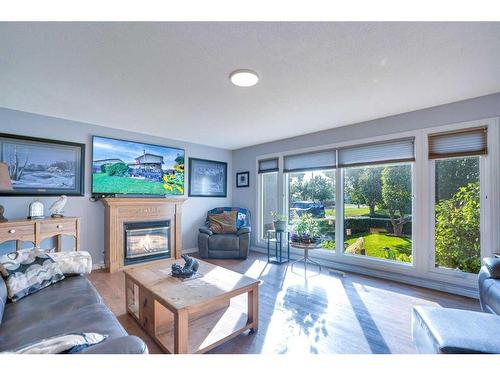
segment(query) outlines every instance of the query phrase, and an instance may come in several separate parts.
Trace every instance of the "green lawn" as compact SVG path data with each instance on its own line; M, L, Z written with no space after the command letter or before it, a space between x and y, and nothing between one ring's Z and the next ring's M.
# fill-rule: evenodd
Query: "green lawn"
M383 248L387 247L392 250L392 251L396 257L401 254L410 255L412 250L412 243L411 239L403 237L388 236L388 235L381 233L374 234L360 233L351 236L346 242L349 245L355 242L357 238L364 237L366 254L368 256L387 259L388 257L387 251Z
M348 217L364 216L368 216L369 212L369 208L361 206L359 209L357 206L346 206L344 209L345 216ZM335 209L326 209L325 212L325 216L328 217L335 217L336 211Z
M409 255L411 255L412 249L412 243L411 239L403 237L388 236L388 235L381 233L376 234L360 233L349 237L349 238L346 242L347 246L351 245L360 237L364 237L365 243L366 256L375 257L385 259L401 260L406 262L410 262ZM333 250L335 247L334 241L323 241L323 248L326 250ZM385 251L385 247L389 248L391 252Z
M128 177L124 177L110 176L104 173L93 173L93 191L101 193L131 192L135 194L158 194L163 195L168 194L167 190L163 187L163 182L154 182L146 180L135 179Z

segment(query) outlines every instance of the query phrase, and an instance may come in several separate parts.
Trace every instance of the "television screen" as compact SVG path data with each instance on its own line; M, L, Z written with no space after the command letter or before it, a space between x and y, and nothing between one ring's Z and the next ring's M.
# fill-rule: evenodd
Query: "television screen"
M92 188L92 194L134 194L157 195L184 195L184 150L175 148L95 136L93 137Z

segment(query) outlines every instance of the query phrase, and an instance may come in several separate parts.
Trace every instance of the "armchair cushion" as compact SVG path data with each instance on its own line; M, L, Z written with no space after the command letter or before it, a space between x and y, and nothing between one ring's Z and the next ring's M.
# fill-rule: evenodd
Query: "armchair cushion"
M209 224L209 229L213 232L218 234L231 233L235 233L237 230L236 224L237 212L233 211L222 212L224 213L214 214L208 214Z
M215 234L209 237L208 242L209 251L212 250L239 250L239 237L234 234Z
M494 279L500 279L500 258L484 258L484 264L489 272L490 273L490 277Z
M208 227L204 226L199 228L199 232L202 233L209 235L209 236L214 234Z
M240 228L239 228L237 232L238 237L239 236L243 234L249 233L251 232L251 228L248 226L244 226Z

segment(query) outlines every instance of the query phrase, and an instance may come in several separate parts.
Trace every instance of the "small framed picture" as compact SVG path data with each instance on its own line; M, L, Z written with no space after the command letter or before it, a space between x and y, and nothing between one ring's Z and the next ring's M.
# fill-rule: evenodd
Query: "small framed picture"
M236 175L236 187L240 188L241 187L249 187L249 173L248 171L246 172L238 172Z

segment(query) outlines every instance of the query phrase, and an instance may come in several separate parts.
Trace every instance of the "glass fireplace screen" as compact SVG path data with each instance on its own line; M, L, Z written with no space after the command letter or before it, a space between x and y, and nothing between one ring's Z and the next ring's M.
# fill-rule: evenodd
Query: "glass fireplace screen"
M161 222L131 223L125 223L125 264L132 263L160 258L164 258L170 257L170 221L163 221Z

